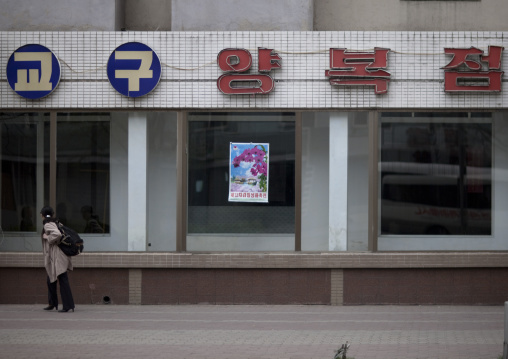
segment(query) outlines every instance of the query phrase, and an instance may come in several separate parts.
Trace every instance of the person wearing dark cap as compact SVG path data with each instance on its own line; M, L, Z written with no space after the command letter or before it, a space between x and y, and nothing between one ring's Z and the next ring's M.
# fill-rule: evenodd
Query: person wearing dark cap
M71 258L64 254L58 246L62 236L55 222L54 211L51 207L46 206L42 208L40 213L43 220L42 243L42 248L44 256L44 262L47 274L48 298L49 305L43 310L51 310L55 309L59 312L65 312L74 311L75 306L68 278L67 271L73 269ZM62 301L62 309L58 311L57 281L60 286L60 293Z

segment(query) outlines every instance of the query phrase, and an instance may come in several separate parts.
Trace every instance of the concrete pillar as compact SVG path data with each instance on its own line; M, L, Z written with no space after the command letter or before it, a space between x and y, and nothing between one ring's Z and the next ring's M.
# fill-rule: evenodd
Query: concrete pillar
M128 120L128 251L146 251L147 215L147 119L145 113L130 112Z
M347 180L348 158L348 117L347 113L330 113L329 164L329 251L347 251Z

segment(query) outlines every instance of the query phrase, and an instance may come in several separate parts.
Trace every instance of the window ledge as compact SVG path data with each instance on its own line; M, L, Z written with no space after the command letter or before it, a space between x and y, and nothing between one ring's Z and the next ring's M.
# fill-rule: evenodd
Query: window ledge
M73 264L75 268L317 268L341 268L345 269L366 268L458 268L485 267L508 267L508 250L497 252L389 252L375 253L325 252L321 253L311 252L291 252L205 253L179 253L169 252L157 253L135 252L107 252L85 253L73 258ZM43 257L41 253L12 252L2 252L0 256L0 267L44 267Z

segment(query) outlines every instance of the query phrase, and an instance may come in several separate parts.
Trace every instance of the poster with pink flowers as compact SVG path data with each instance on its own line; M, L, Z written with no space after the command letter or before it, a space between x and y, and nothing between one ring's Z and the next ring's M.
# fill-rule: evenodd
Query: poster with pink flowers
M236 143L230 142L230 165L229 188L229 201L236 202L268 202L268 193L269 175L268 171L269 151L269 143Z

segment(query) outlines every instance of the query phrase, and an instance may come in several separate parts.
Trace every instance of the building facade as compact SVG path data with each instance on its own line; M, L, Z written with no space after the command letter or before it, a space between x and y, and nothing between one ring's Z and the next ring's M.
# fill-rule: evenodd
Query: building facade
M82 233L86 251L73 259L75 270L70 276L77 303L101 302L104 298L118 304L173 304L202 303L225 304L501 304L508 299L508 147L508 94L504 86L507 6L501 1L385 1L304 1L266 2L177 0L151 2L142 8L136 1L85 2L67 7L57 1L51 10L33 7L32 1L5 3L0 39L1 179L0 303L45 303L47 294L41 252L39 208L50 203L62 222Z

